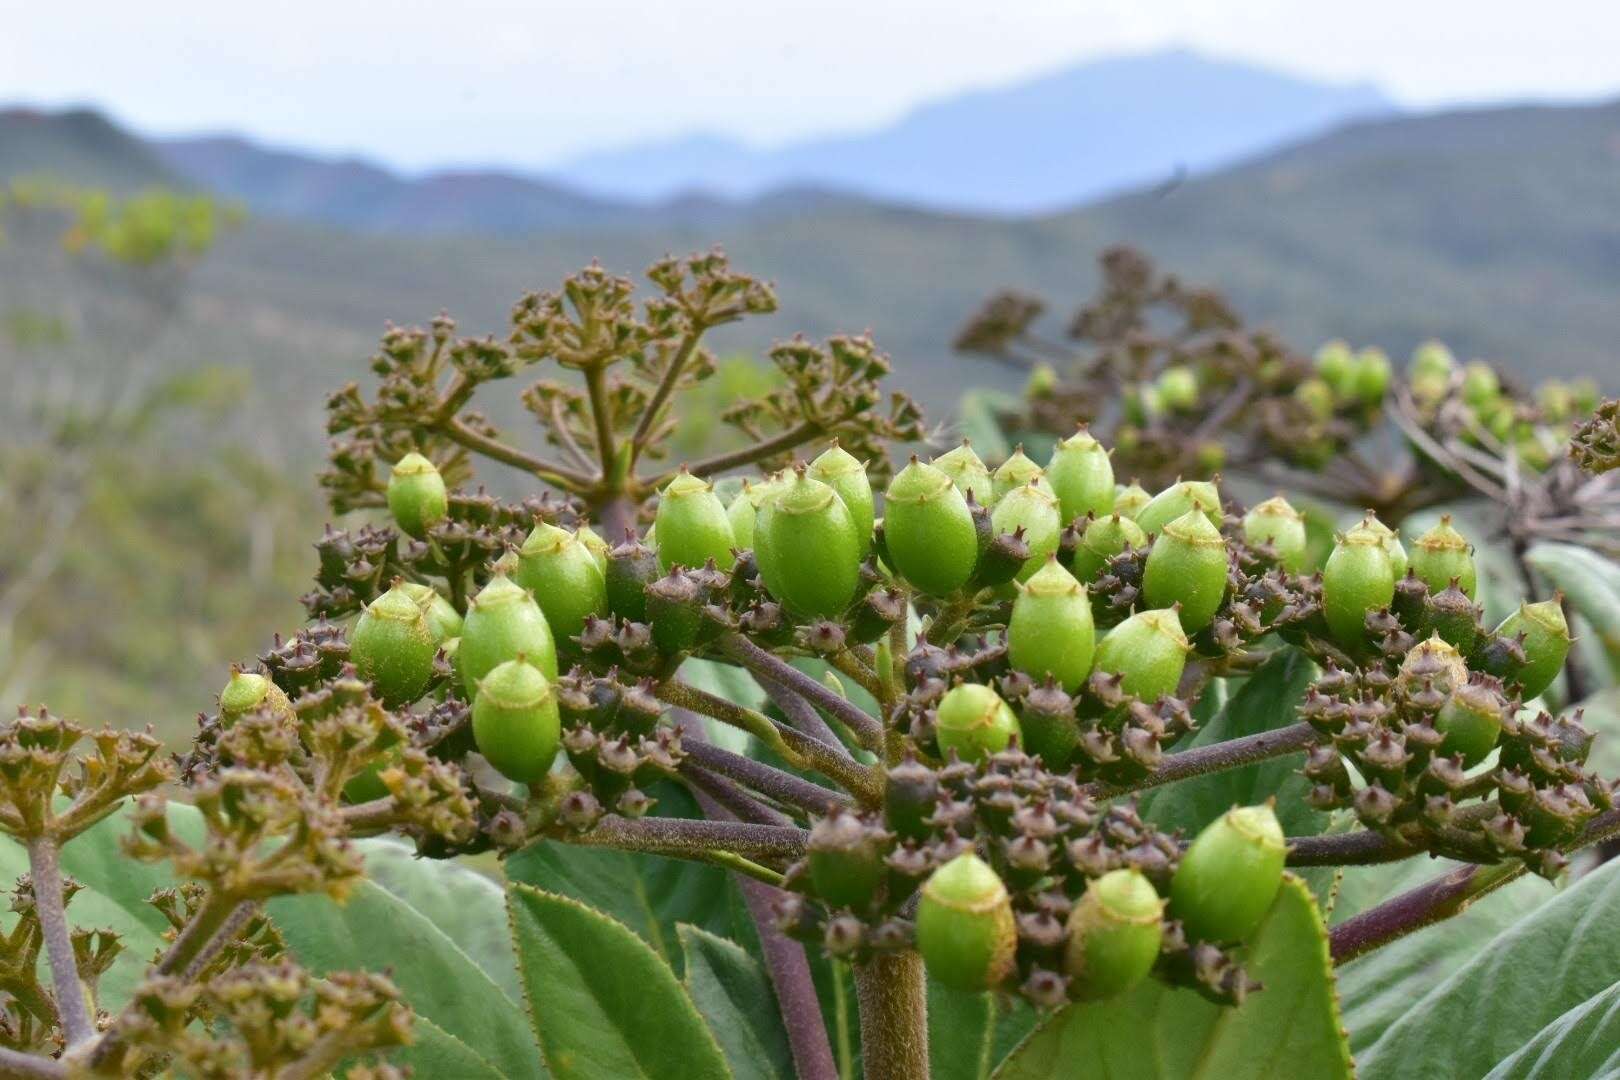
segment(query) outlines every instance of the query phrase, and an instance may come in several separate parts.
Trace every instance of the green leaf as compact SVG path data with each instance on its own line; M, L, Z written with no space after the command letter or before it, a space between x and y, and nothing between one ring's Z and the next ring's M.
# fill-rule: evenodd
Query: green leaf
M459 1080L506 1080L506 1076L485 1058L462 1041L419 1014L413 1020L413 1042L409 1047L391 1050L385 1055L392 1065L411 1065L416 1075L427 1077L455 1077Z
M1247 952L1246 968L1265 986L1237 1007L1218 1007L1189 989L1171 989L1152 979L1124 997L1106 1002L1069 1005L1051 1016L996 1070L997 1080L1040 1080L1083 1073L1118 1080L1252 1080L1305 1077L1315 1080L1350 1079L1353 1067L1342 1035L1325 930L1311 894L1299 879L1289 876Z
M695 927L682 924L678 931L686 963L685 986L691 999L708 1024L738 1080L790 1080L795 1075L791 1048L772 985L764 968L740 946Z
M1537 543L1526 553L1526 562L1565 592L1569 601L1591 626L1611 657L1620 656L1620 569L1610 560L1585 547L1558 543Z
M584 1080L644 1077L654 1080L700 1080L730 1076L722 1051L667 963L625 926L571 898L514 883L508 890L508 906L523 982L547 1064L555 1077Z
M985 1080L996 1062L1027 1036L1036 1024L1036 1012L1018 996L999 997L986 993L970 993L949 989L930 979L927 986L930 1060L932 1080Z
M268 903L268 910L296 958L318 975L340 970L370 970L389 974L416 1012L472 1048L499 1072L509 1076L543 1075L538 1050L521 1003L507 996L477 964L424 915L378 884L365 880L341 906L322 895L280 897ZM415 1066L421 1075L440 1075L416 1060L414 1047L396 1052L393 1060Z
M1493 1069L1485 1080L1565 1080L1572 1077L1612 1077L1620 1073L1620 983L1566 1012Z
M1146 793L1141 801L1145 818L1162 829L1183 829L1190 837L1234 805L1252 805L1275 795L1277 814L1287 836L1314 835L1326 829L1331 816L1308 806L1303 799L1309 785L1299 773L1303 753L1289 755L1222 772L1195 777ZM1178 751L1225 741L1287 726L1297 720L1297 706L1317 674L1316 666L1299 650L1287 646L1237 688L1217 715L1201 727Z
M1607 863L1480 947L1466 963L1405 1011L1372 1046L1362 1061L1364 1078L1427 1076L1483 1076L1563 1013L1620 981L1620 864Z

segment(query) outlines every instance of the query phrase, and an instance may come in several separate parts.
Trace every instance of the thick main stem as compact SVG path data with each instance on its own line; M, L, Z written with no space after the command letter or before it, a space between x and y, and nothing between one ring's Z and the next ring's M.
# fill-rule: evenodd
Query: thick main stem
M1218 772L1307 749L1320 738L1319 733L1305 721L1280 728L1167 755L1160 766L1141 780L1124 785L1090 784L1084 790L1092 796L1104 797L1152 788L1208 773Z
M57 1011L67 1046L71 1048L94 1034L77 968L71 938L71 931L65 915L65 898L57 845L54 836L36 835L26 842L36 909L51 970Z
M52 1080L68 1076L67 1068L60 1061L29 1054L0 1046L0 1080Z
M862 1041L862 1054L865 1080L925 1080L929 1075L926 986L924 966L920 954L910 951L880 954L854 967Z
M804 948L801 944L788 938L777 928L773 908L775 899L782 891L759 882L745 879L738 883L760 939L762 954L788 1038L796 1073L800 1080L837 1080L838 1073Z

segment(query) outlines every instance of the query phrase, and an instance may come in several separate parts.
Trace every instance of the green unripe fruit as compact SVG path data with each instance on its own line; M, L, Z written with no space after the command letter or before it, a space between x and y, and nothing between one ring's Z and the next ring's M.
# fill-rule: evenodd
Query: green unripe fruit
M1477 571L1471 544L1451 525L1451 517L1447 515L1435 526L1415 540L1409 558L1409 566L1419 579L1425 583L1433 595L1445 590L1453 579L1457 580L1458 588L1471 599L1475 599L1477 588Z
M1414 351L1408 366L1408 379L1415 382L1423 379L1448 381L1456 368L1456 361L1448 348L1441 342L1430 340L1419 345Z
M972 762L1005 749L1013 738L1020 735L1020 725L1014 713L993 689L979 684L963 683L954 687L943 696L936 710L936 738L942 753L954 749L963 761Z
M1050 484L1040 466L1025 454L1020 444L1011 456L993 473L992 480L993 503L999 503L1009 492L1028 486L1032 481L1039 485L1049 494L1054 494Z
M243 715L265 707L278 715L290 712L290 703L285 693L268 677L260 673L239 671L233 668L232 675L219 695L219 718L224 726L229 726Z
M1235 807L1205 828L1185 852L1172 880L1170 912L1182 921L1189 939L1219 943L1242 942L1255 932L1272 904L1283 878L1287 842L1271 805Z
M1175 694L1181 678L1189 646L1180 618L1173 609L1140 611L1116 625L1097 645L1094 666L1097 671L1122 676L1121 691L1145 701L1152 702L1163 696Z
M1308 537L1304 516L1297 511L1280 495L1260 503L1249 511L1242 520L1245 540L1252 545L1270 544L1281 567L1294 573L1303 570L1308 550Z
M413 452L405 455L393 466L386 492L386 500L393 518L402 531L419 540L425 536L428 528L445 517L448 512L448 495L443 478L432 462L420 454Z
M1164 904L1149 880L1136 868L1124 868L1111 871L1091 882L1068 916L1065 969L1071 980L1071 991L1077 998L1094 1000L1116 996L1133 987L1148 975L1159 957L1163 932L1162 915Z
M1571 645L1571 637L1559 598L1534 604L1523 604L1497 627L1496 632L1500 637L1511 639L1522 633L1526 636L1523 645L1526 661L1522 668L1505 681L1517 688L1526 700L1537 697L1549 687L1563 667Z
M893 478L886 493L884 523L885 545L891 565L904 578L923 592L943 597L961 588L971 578L978 556L978 541L974 520L964 497L944 472L914 459Z
M864 463L835 444L812 461L807 470L808 476L829 486L843 503L854 525L863 558L870 547L875 517L873 494Z
M1500 381L1494 369L1484 361L1474 360L1465 365L1461 387L1461 396L1466 403L1478 409L1482 409L1494 405L1501 395Z
M808 836L806 861L816 896L832 907L867 908L873 903L886 876L880 832L871 828L855 813L835 807L828 815L815 823Z
M1400 670L1403 677L1414 689L1421 685L1420 680L1431 680L1434 686L1444 692L1449 693L1465 685L1468 679L1467 663L1456 648L1439 636L1433 636L1411 648L1403 658Z
M1055 560L1051 559L1020 588L1005 632L1011 665L1038 681L1050 673L1070 694L1079 689L1090 673L1095 645L1093 615L1085 588Z
M1468 683L1457 688L1435 717L1435 727L1445 735L1439 752L1444 755L1462 755L1465 767L1472 767L1482 762L1498 742L1506 711L1501 696L1493 690L1478 684Z
M1318 350L1315 357L1316 370L1321 379L1338 398L1349 398L1352 394L1356 377L1356 358L1349 345L1342 340L1333 340L1322 345Z
M1162 372L1155 383L1161 404L1168 410L1180 412L1189 411L1197 405L1199 388L1196 373L1186 365L1173 365Z
M599 568L605 574L606 570L607 556L611 546L587 524L581 524L575 534L576 538L585 545L597 562Z
M362 613L350 635L350 659L360 677L370 683L384 705L392 708L408 704L420 698L432 678L437 645L421 607L398 585L372 602Z
M1358 525L1342 537L1327 560L1322 573L1323 614L1335 640L1347 650L1358 653L1366 647L1368 638L1365 621L1368 612L1388 607L1392 601L1397 577L1382 538L1375 532Z
M1135 522L1142 511L1152 500L1152 496L1139 484L1134 480L1128 485L1118 488L1112 504L1112 512Z
M1363 519L1358 527L1366 529L1379 537L1388 556L1397 580L1405 576L1408 566L1408 558L1405 548L1396 532L1390 529L1375 516L1369 512Z
M968 992L980 992L1001 984L1014 970L1017 934L1009 893L993 869L974 853L961 854L934 871L921 890L916 922L916 942L930 975L947 987Z
M1195 508L1201 510L1218 530L1223 518L1219 492L1215 484L1207 481L1181 481L1159 492L1136 516L1135 521L1145 534L1158 534L1168 524Z
M947 475L964 497L971 496L979 505L990 506L995 501L994 485L990 471L965 438L960 446L936 458L932 464Z
M742 480L741 490L728 506L727 515L733 529L734 539L738 550L750 549L754 547L759 512L784 487L785 479L781 473L754 481Z
M1334 410L1334 393L1331 387L1323 378L1311 378L1303 381L1294 388L1293 397L1306 411L1309 416L1317 420L1327 420L1332 417Z
M1375 407L1382 403L1392 377L1392 366L1388 357L1381 349L1369 347L1362 350L1357 356L1354 374L1354 394L1364 406Z
M589 617L604 614L608 609L606 581L596 559L585 545L565 529L542 522L536 525L519 550L517 565L511 576L514 583L532 593L538 602L551 630L553 640L567 652L574 652L573 639L577 638Z
M616 615L629 621L642 622L646 617L645 587L659 576L658 557L651 547L639 540L630 540L610 550L604 576L609 609Z
M1109 452L1083 428L1074 435L1057 444L1046 469L1046 476L1059 499L1062 522L1067 523L1091 513L1100 518L1112 511L1115 500L1114 475Z
M1056 391L1058 384L1058 375L1055 368L1050 363L1040 362L1032 369L1025 385L1025 395L1032 399L1049 399Z
M675 564L697 569L713 558L717 569L728 570L734 565L736 541L726 509L709 483L682 471L666 485L662 492L655 520L659 566L666 574Z
M530 785L546 775L555 757L560 742L560 715L552 685L543 672L523 658L503 662L490 671L478 684L472 708L472 730L479 752L506 778Z
M1032 482L1005 494L996 505L991 515L992 534L1012 533L1021 529L1030 553L1017 575L1018 580L1027 580L1045 563L1048 556L1057 550L1062 535L1062 524L1058 501L1048 490L1043 490L1038 483Z
M472 599L465 617L456 662L469 698L476 694L478 683L499 665L522 656L550 680L557 677L557 657L554 638L545 615L530 593L502 575L497 575Z
M1071 569L1078 579L1088 583L1095 580L1108 560L1121 553L1127 548L1141 548L1147 545L1146 534L1134 521L1115 512L1091 521L1086 525L1074 552Z
M461 615L443 595L429 585L417 583L405 583L398 586L416 602L422 610L430 631L436 644L442 645L445 641L459 636L463 620Z
M850 604L859 585L860 563L865 551L858 530L846 505L832 487L801 472L760 511L755 551L761 578L769 592L794 613L808 617L831 618L841 614Z
M1228 580L1228 556L1224 538L1201 511L1192 510L1167 525L1153 545L1146 561L1143 578L1144 600L1155 608L1168 608L1180 603L1180 617L1184 631L1195 632L1210 624L1225 597Z

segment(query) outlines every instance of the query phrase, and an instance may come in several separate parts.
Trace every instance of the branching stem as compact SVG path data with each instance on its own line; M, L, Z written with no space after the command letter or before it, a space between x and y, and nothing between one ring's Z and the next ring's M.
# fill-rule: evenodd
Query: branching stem
M849 727L866 748L879 752L883 746L883 727L877 719L809 676L755 644L741 634L729 633L720 641L723 651L749 671L778 683Z
M57 842L54 836L39 833L26 841L36 910L51 970L58 1018L62 1026L67 1046L72 1047L91 1037L94 1033L77 969L65 907L64 891Z

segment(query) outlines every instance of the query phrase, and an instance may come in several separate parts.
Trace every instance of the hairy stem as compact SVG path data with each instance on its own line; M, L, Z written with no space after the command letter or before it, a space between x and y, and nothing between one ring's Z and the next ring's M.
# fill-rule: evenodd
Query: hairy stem
M1307 723L1300 722L1280 728L1167 755L1159 767L1140 780L1122 785L1110 785L1099 782L1088 785L1082 790L1096 797L1107 797L1156 787L1204 774L1223 771L1307 749L1320 738L1319 733Z
M773 907L781 891L755 881L745 880L739 883L745 902L759 935L762 954L788 1038L794 1062L794 1073L803 1080L837 1080L838 1074L804 948L801 944L785 936L777 927Z
M636 533L637 516L638 506L630 497L620 496L608 500L595 508L599 522L602 528L603 539L610 544L617 544L630 535Z
M583 370L592 413L602 476L606 479L614 475L616 450L611 421L608 413L604 374L606 368L601 364L591 364Z
M696 763L689 755L679 766L680 774L694 790L694 794L705 794L739 820L759 824L782 826L791 826L794 822L791 818L757 799L733 781Z
M0 1080L30 1080L64 1078L68 1075L67 1067L59 1061L7 1048L0 1047Z
M804 673L737 633L728 633L721 640L721 647L725 653L752 673L778 683L849 727L868 750L881 751L883 747L883 726L878 720Z
M824 429L820 424L810 421L805 421L769 439L729 452L719 454L690 463L686 466L692 475L704 478L765 459L790 450L817 437Z
M784 771L705 742L684 742L684 748L688 759L707 769L727 777L777 802L813 813L825 813L832 804L850 805L852 801L845 793L816 784Z
M846 649L830 657L830 662L834 668L854 681L875 698L881 701L885 693L885 688L881 685L875 672L854 652Z
M789 725L807 735L842 751L843 745L838 736L815 709L804 698L771 679L755 673L754 678L766 695L783 713Z
M654 394L645 407L631 438L634 455L638 456L647 443L663 406L667 402L692 356L706 328L702 322L694 322L682 340L664 373Z
M796 767L803 767L808 763L788 746L776 724L764 714L676 680L670 679L658 685L654 691L659 699L671 705L715 719L753 735Z
M65 900L57 842L54 836L38 835L28 838L27 847L35 904L52 975L58 1018L62 1026L67 1046L71 1048L94 1034L77 969L71 938L71 932L65 913Z
M571 492L581 492L588 489L592 482L592 478L561 465L529 454L498 440L473 430L458 418L451 417L440 424L439 430L450 439L491 459L524 471L553 486Z
M803 855L808 834L797 828L728 821L675 818L651 818L629 819L609 814L586 832L558 835L563 841L586 846L609 847L677 857L704 859L716 848L749 858L793 860Z
M1289 866L1333 866L1370 865L1399 861L1418 853L1421 849L1401 843L1369 829L1356 832L1340 834L1290 838L1287 862Z
M862 1038L862 1053L865 1080L925 1080L929 1075L926 986L923 961L917 952L882 953L854 967Z

